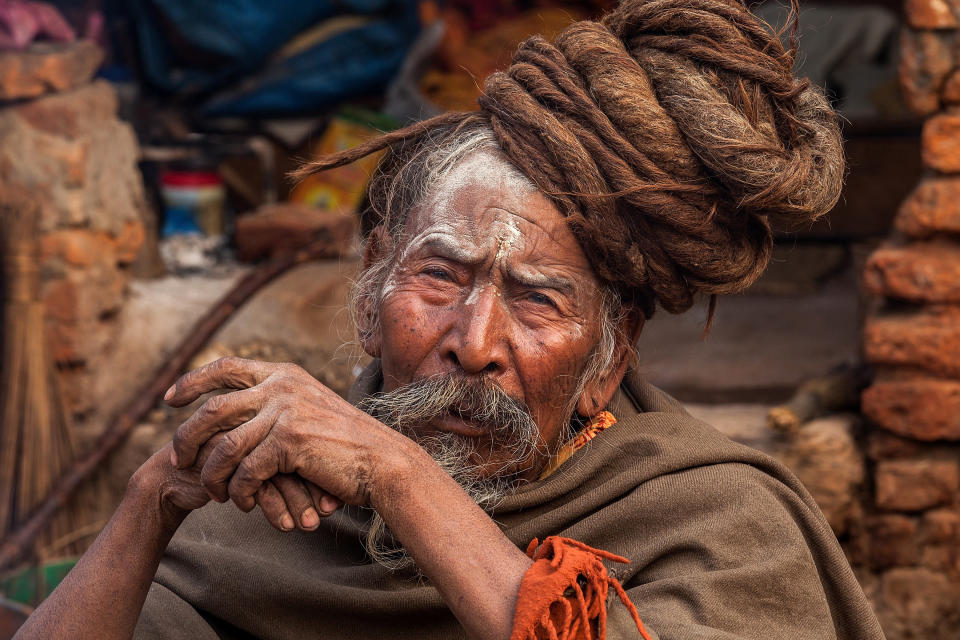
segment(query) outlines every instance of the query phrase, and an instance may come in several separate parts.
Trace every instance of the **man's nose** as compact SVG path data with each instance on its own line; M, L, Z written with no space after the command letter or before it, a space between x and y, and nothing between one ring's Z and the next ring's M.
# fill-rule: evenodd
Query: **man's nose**
M482 373L495 375L504 371L508 364L508 316L498 289L494 286L490 285L472 293L468 299L457 308L458 317L455 330L448 335L446 357L454 364L459 366L466 374L477 374Z

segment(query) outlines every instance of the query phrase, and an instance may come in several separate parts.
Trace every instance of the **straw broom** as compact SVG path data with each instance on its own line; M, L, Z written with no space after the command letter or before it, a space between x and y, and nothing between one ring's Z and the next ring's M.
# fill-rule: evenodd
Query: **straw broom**
M21 196L14 202L0 203L0 248L3 258L3 325L0 379L0 524L0 539L4 539L31 515L75 457L71 428L59 394L55 372L47 353L44 306L38 296L37 209L28 196ZM78 515L76 507L69 506L60 511L34 541L32 558L42 563L56 556L73 555L80 551L76 543L70 541L77 528Z

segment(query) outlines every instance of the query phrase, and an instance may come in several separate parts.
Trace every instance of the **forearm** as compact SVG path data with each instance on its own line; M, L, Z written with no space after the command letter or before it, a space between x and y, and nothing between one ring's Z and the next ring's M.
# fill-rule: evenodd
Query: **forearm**
M166 512L161 508L159 497L131 483L126 495L110 521L81 559L55 590L37 609L15 636L15 640L24 640L37 638L82 640L89 639L107 640L131 637L151 583L166 545L185 515Z
M408 459L401 476L378 498L373 499L374 506L458 619L472 639L509 639L521 580L532 561L504 535L493 520L444 472L424 452Z

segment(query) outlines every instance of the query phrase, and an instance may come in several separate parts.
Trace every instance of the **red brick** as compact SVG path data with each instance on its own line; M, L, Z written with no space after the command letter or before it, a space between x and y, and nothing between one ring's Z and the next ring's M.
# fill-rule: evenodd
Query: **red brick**
M915 370L923 370L939 376L960 378L960 306L929 309L913 313L882 314L868 319L864 329L864 347L866 360L875 365L910 367Z
M942 173L960 173L960 115L944 113L931 117L924 124L922 132L922 158L925 166Z
M923 516L921 522L921 539L924 544L951 544L960 547L960 512L946 509L938 509L926 512Z
M12 51L0 52L0 99L7 100L35 97L53 91L63 91L87 82L91 79L103 59L103 51L91 41L82 40L71 43L38 43L23 51Z
M902 511L918 511L950 503L955 498L960 485L960 462L954 460L912 459L910 460L888 460L878 462L875 473L876 504L880 509Z
M905 0L905 13L909 26L919 29L951 29L959 26L951 3L946 0Z
M905 100L909 108L917 114L923 116L931 115L940 109L940 91L947 76L954 69L954 34L932 31L919 31L906 28L902 31L901 44L901 59L899 67L899 78Z
M947 440L960 440L960 382L947 380L917 378L908 380L877 381L862 393L862 411L867 418L883 428L899 435L924 441Z
M234 242L239 260L250 261L305 246L316 240L323 239L329 243L329 257L341 256L352 247L356 225L354 216L337 211L327 211L292 203L282 203L265 206L253 213L241 216L237 219Z
M76 267L89 267L97 263L105 263L112 264L116 259L115 242L108 234L84 229L63 229L42 236L40 240L40 253L41 261L45 261L58 258L64 260L68 265Z
M95 133L106 124L114 123L116 119L117 100L114 88L104 81L98 80L72 90L48 95L19 104L15 107L16 111L31 128L60 138L75 139Z
M895 220L896 228L904 234L918 238L925 238L938 233L960 234L960 177L937 177L923 180L901 205Z
M917 523L915 518L899 514L883 514L871 517L866 523L869 543L869 561L872 569L882 569L897 566L908 566L915 565L919 559L919 546L917 542Z
M916 457L923 451L924 445L914 440L901 437L883 430L872 430L867 437L867 456L872 460L904 458Z
M116 239L116 259L118 263L124 265L132 263L136 258L145 241L145 230L143 224L138 221L128 221L124 225Z
M960 303L960 246L952 243L915 243L901 247L881 247L868 258L863 277L867 290L874 295L917 302L948 303Z
M942 99L945 104L955 104L960 103L960 70L956 70L949 75L946 80L942 89L941 94Z

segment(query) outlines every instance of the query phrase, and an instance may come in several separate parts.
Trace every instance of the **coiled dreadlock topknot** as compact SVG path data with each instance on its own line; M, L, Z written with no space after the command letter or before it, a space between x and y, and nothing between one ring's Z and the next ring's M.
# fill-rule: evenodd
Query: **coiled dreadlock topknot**
M649 316L657 304L673 314L689 309L697 292L713 296L741 291L757 279L769 261L773 240L772 223L795 229L830 211L839 198L845 168L838 119L821 92L791 73L796 52L793 35L785 49L778 33L752 14L740 0L626 0L599 22L583 21L572 24L551 43L536 35L521 44L508 70L490 75L479 100L480 113L449 113L385 135L358 148L313 161L300 170L300 175L348 163L384 147L428 135L432 129L485 119L505 155L551 199L565 216L601 280L611 283ZM792 0L795 33L796 0Z

